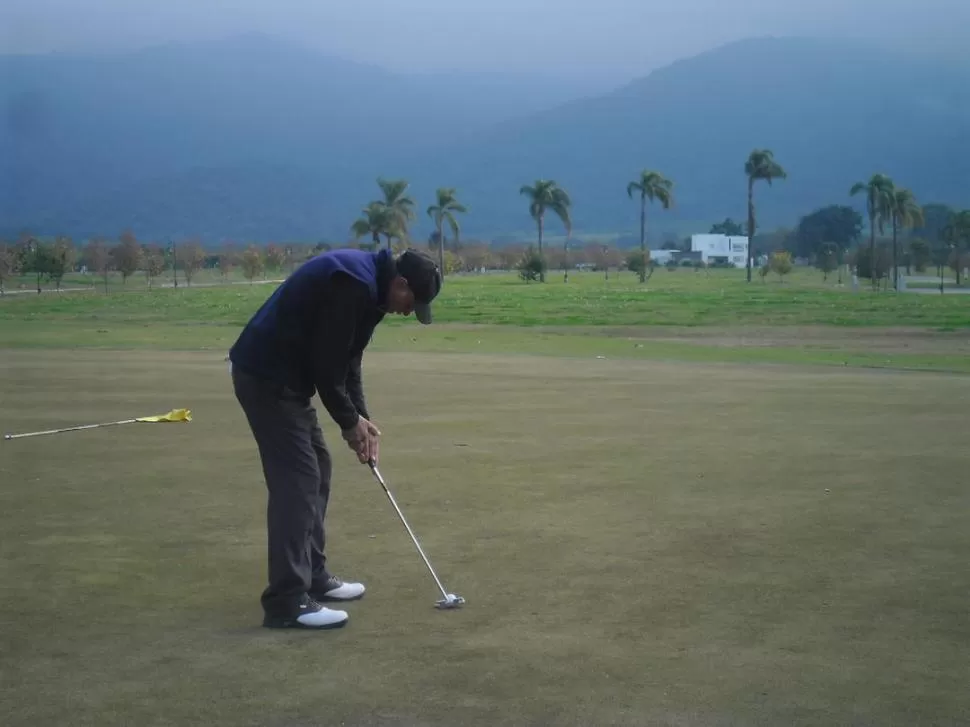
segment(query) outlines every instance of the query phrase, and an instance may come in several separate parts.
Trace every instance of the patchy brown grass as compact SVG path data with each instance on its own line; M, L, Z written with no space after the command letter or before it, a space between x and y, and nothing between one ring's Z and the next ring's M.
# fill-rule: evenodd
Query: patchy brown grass
M612 724L955 724L970 721L967 606L970 511L966 451L968 377L828 368L375 352L367 357L365 377L374 414L385 433L382 465L391 487L446 585L469 601L464 611L436 612L434 584L376 482L337 446L330 556L339 573L368 582L368 597L352 606L349 628L324 635L261 630L258 597L264 574L263 488L254 448L229 388L222 353L3 351L0 357L0 431L23 431L151 414L186 405L196 417L189 425L140 425L0 443L0 620L0 692L5 724L297 725Z
M943 355L970 355L970 335L965 331L939 331L935 329L906 327L866 328L841 328L833 326L746 326L734 328L726 327L631 327L572 327L568 328L538 327L539 332L558 332L570 335L606 336L657 343L683 343L730 348L785 348L835 350L862 353L887 353Z

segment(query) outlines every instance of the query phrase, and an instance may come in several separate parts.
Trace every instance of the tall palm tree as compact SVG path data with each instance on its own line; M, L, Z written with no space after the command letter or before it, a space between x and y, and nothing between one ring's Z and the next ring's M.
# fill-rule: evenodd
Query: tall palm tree
M363 216L352 224L351 230L357 240L369 234L375 245L379 247L381 240L381 235L386 235L388 240L388 247L390 247L390 238L397 235L390 210L381 202L373 201L361 211Z
M894 184L889 176L882 174L874 174L868 182L857 182L850 190L850 196L855 196L865 192L867 212L869 220L870 232L869 261L871 280L874 290L878 285L875 273L875 239L877 226L881 234L883 230L885 221L891 217L894 194Z
M377 202L387 209L390 221L390 226L394 232L393 236L402 240L406 239L408 231L408 223L415 218L415 201L406 193L409 185L408 181L403 179L389 180L379 177L378 184L382 191L384 199ZM387 235L388 249L391 247L391 235Z
M529 200L529 210L530 214L537 224L538 234L538 246L540 259L544 260L542 248L545 216L546 212L550 211L560 218L566 228L567 240L572 231L571 208L571 200L567 192L554 181L539 179L532 185L523 186L520 190L520 194L526 196ZM545 282L544 270L540 274L540 282Z
M955 269L957 286L961 284L961 272L963 260L963 251L970 243L970 210L963 210L954 214L942 231L942 241L951 247L952 265ZM943 268L947 264L945 256L941 260L941 279L943 272Z
M428 207L427 213L435 223L438 236L438 245L439 269L443 276L445 271L444 258L444 225L446 221L452 231L457 246L460 233L460 226L455 216L456 213L467 213L466 207L457 201L454 188L439 188L436 192L437 204Z
M914 194L909 189L901 188L895 188L891 200L891 215L893 230L893 252L892 256L894 289L898 289L897 239L899 229L911 228L924 224L924 218L922 208L917 202Z
M659 201L665 211L673 205L672 182L656 171L643 170L638 181L629 182L627 189L628 196L632 199L636 191L640 195L640 230L641 268L639 274L641 284L646 281L646 213L647 201Z
M750 282L752 274L751 262L756 231L756 225L754 199L754 186L757 181L766 181L771 187L774 180L787 178L787 173L775 160L772 150L762 149L752 151L745 165L745 173L748 179L748 227L747 231L749 242L748 252L746 258L747 281Z

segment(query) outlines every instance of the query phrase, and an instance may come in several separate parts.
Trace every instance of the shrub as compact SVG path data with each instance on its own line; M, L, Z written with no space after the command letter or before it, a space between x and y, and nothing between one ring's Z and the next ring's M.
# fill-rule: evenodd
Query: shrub
M771 271L777 273L782 280L785 275L789 274L792 270L793 266L791 255L788 251L778 251L772 253L769 262L769 267Z
M525 252L517 266L520 278L527 282L539 280L541 275L546 271L546 267L545 262L535 249L530 246Z

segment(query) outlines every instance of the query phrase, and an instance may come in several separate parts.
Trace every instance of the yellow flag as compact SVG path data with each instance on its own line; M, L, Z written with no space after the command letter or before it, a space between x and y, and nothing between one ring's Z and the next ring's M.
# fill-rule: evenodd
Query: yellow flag
M145 417L136 419L137 422L191 422L192 418L191 411L187 409L175 409L163 415Z

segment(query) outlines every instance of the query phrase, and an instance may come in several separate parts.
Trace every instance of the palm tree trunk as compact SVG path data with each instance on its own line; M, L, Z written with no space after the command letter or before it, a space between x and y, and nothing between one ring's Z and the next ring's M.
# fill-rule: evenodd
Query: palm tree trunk
M870 244L869 257L870 277L873 289L877 289L877 281L875 269L876 268L874 251L875 247L875 217L874 204L870 202L869 218L870 216Z
M568 283L568 235L564 243L564 260L563 265L564 279L564 283Z
M540 282L545 283L543 247L543 216L540 215L537 222L538 228L538 245L539 257L543 264L540 270Z
M438 242L438 247L439 269L442 276L444 277L445 268L444 263L444 254L443 221L440 217L437 222Z
M645 282L646 278L646 243L645 238L646 198L646 194L641 194L640 232L641 264L639 275L641 284Z
M747 282L751 282L752 276L752 261L755 231L755 213L753 197L754 181L754 177L749 177L748 184L748 250L746 256L746 268Z
M894 214L893 219L893 251L892 255L893 273L893 281L894 289L898 291L898 274L897 251L897 230L898 228L896 216Z

